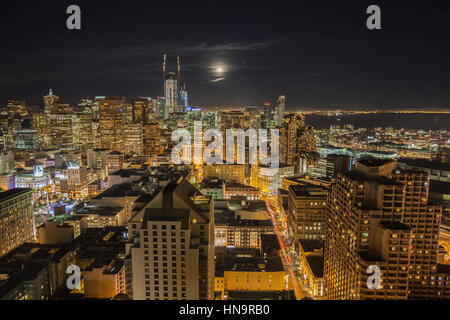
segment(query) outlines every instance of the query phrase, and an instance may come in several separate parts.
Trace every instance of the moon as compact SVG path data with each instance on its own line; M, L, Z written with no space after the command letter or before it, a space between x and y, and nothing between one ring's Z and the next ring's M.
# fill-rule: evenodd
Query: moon
M223 73L224 71L225 70L221 67L217 67L216 72L219 73Z

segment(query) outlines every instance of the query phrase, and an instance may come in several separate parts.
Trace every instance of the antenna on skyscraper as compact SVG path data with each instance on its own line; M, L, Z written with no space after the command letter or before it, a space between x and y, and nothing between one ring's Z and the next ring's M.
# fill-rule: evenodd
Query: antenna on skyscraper
M179 83L180 80L181 67L180 64L180 57L177 57L178 71L178 75L177 79Z
M165 78L166 74L166 59L167 55L165 54L164 53L163 64L163 79Z
M177 83L178 105L181 105L181 85L180 81L181 75L181 71L180 58L178 55L177 60L178 70L177 79Z

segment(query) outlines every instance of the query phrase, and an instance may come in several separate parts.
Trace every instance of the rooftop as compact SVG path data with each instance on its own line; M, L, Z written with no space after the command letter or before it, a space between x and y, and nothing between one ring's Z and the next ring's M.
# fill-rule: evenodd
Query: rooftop
M450 171L450 164L447 164L436 161L430 161L423 159L403 159L403 158L398 160L399 163L408 165L408 166L420 168L426 168L435 170Z
M24 188L14 188L16 189L12 189L2 192L0 192L0 202L3 201L5 201L13 198L33 191L32 189Z
M105 191L94 198L92 199L113 198L128 196L139 196L143 194L143 192L142 191L134 190L132 184L116 184L118 185L114 185L106 190Z
M328 193L327 189L326 189L322 187L310 185L291 185L289 188L294 194L297 197L327 197Z

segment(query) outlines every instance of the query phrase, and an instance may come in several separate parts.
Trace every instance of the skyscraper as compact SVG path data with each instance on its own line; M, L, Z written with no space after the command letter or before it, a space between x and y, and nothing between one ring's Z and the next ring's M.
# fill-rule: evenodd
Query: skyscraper
M12 189L0 193L0 257L21 245L27 241L31 241L35 232L34 227L33 196L33 189Z
M277 100L275 108L275 118L276 126L280 126L282 123L283 122L286 105L286 98L284 95L280 95Z
M163 68L163 78L164 86L165 102L165 106L167 110L166 113L182 113L186 111L186 108L184 104L187 104L187 92L183 89L183 104L182 101L182 94L180 78L181 78L181 70L180 57L177 57L177 72L167 72L166 69L167 55L164 55Z
M100 124L100 128L102 147L117 151L121 150L123 141L123 124L126 122L123 116L124 112L125 97L117 97L111 96L109 97L98 97L97 99L99 106Z
M181 179L178 183L170 183L165 187L142 209L129 221L129 244L127 244L126 272L127 276L127 294L135 300L201 300L212 299L214 292L214 205L211 197L202 195L196 188L185 179Z
M439 231L442 207L428 204L429 175L420 171L402 171L396 168L396 161L386 160L365 159L356 163L355 170L349 173L339 173L328 200L328 211L324 274L326 297L330 299L421 299L444 298L450 294L449 282L438 280L444 276L438 274L437 257ZM369 266L378 266L381 271L381 289L369 289L367 283Z

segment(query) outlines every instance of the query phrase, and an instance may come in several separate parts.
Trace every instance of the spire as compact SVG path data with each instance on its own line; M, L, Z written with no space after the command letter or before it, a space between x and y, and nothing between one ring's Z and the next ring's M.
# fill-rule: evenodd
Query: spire
M180 76L181 70L180 61L180 57L177 57L178 71L178 82L180 82Z
M164 54L163 63L163 75L164 79L166 75L166 56L167 58L166 54Z

